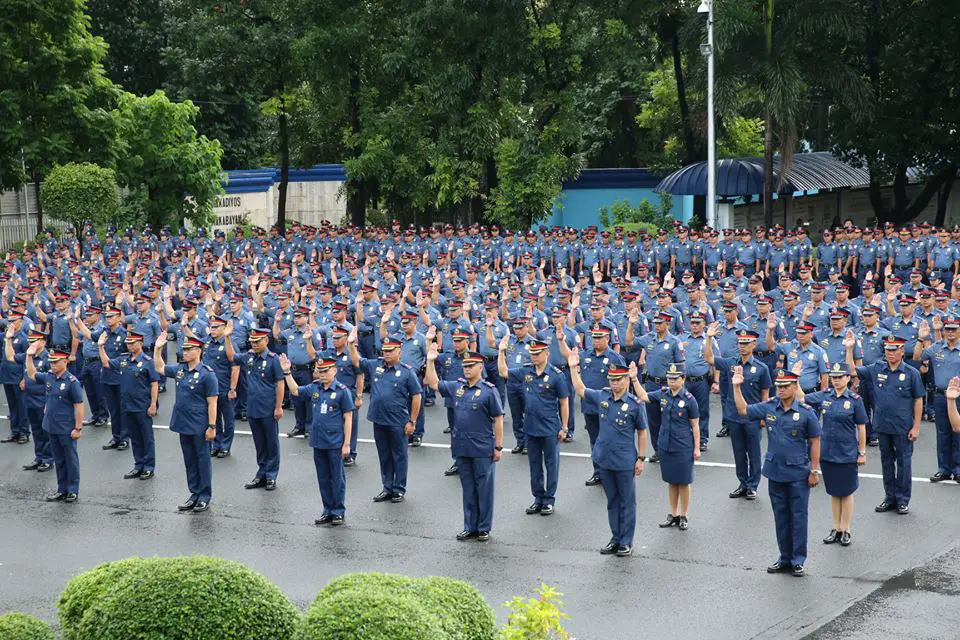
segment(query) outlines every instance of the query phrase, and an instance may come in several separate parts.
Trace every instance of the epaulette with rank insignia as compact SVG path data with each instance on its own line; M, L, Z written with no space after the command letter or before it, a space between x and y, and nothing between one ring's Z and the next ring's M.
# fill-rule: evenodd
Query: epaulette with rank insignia
M489 388L494 389L497 387L492 383L486 380L482 380L481 382L486 386Z

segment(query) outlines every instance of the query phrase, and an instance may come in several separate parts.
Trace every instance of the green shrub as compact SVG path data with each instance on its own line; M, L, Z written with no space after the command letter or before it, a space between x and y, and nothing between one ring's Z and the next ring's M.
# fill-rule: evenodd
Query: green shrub
M134 557L100 565L75 577L68 582L58 601L58 616L64 636L68 640L79 640L79 625L85 613L110 588L130 575L143 574L149 565L160 559Z
M437 618L430 613L410 594L380 590L370 587L342 591L315 601L304 618L299 636L301 640L443 640L446 636Z
M98 224L117 219L120 209L120 197L115 172L91 163L71 164L56 166L47 176L40 188L40 198L44 211L52 217L71 223L78 234L85 219Z
M281 640L293 638L300 618L299 612L275 585L259 574L236 562L201 556L154 559L146 570L131 571L113 584L90 605L79 624L75 640L155 640L161 638L176 638L180 640Z
M52 630L46 623L25 614L13 612L0 616L0 640L54 640L54 634Z
M496 635L495 613L475 587L463 581L444 577L429 577L421 580L422 601L425 607L437 615L451 640L492 640Z
M559 599L562 594L542 583L537 598L523 598L518 596L504 605L510 609L507 624L499 630L498 640L564 640L570 637L562 625L562 621L569 617L561 611L563 604Z

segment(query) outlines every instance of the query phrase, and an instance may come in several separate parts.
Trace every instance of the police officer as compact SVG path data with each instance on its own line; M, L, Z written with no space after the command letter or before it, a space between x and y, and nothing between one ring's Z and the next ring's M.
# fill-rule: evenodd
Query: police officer
M666 369L671 363L684 361L684 353L680 339L668 332L668 325L674 317L666 313L659 313L653 317L654 333L643 336L640 341L641 352L640 365L646 369L643 378L644 388L650 391L656 391L666 384ZM647 404L647 412L650 435L655 452L649 461L658 462L658 443L660 423L660 404L652 402Z
M317 351L320 347L308 323L311 310L306 306L297 306L294 311L294 326L282 331L280 330L281 313L278 311L275 317L273 328L273 336L284 349L289 360L293 377L301 385L310 384ZM295 416L295 427L287 433L287 437L306 436L306 425L311 422L310 408L312 404L310 396L302 395L292 399Z
M718 377L713 368L704 358L704 353L706 338L704 331L706 317L699 311L694 311L689 316L690 331L681 337L681 345L686 356L685 379L686 389L695 396L699 409L699 427L700 431L699 444L699 452L707 451L709 441L710 399L711 386L714 380ZM719 357L719 351L714 342L712 346L714 358Z
M230 455L235 429L235 404L241 367L237 364L234 344L232 340L233 326L227 319L221 316L210 317L208 324L209 336L203 354L203 363L210 367L217 376L218 386L217 415L217 434L211 448L211 457L224 458Z
M387 340L382 344L382 357L374 359L361 358L357 349L357 330L353 329L348 339L351 363L363 372L370 382L371 399L366 418L373 423L375 443L377 447L383 490L373 498L374 502L402 503L405 499L408 463L407 438L413 435L418 416L421 411L422 391L416 372L408 365L400 361L401 342Z
M119 370L105 369L101 367L101 387L105 400L110 419L111 431L111 439L108 443L109 447L123 450L127 448L129 436L122 419L121 404L120 376ZM90 338L98 342L100 337L105 334L107 338L104 348L109 359L118 358L127 351L125 341L127 333L121 322L122 316L120 310L115 307L105 307L104 312L104 326L99 336L90 332ZM86 337L86 331L90 331L82 322L78 327Z
M216 438L216 424L217 398L219 393L216 375L211 368L201 363L201 351L203 344L198 338L188 338L183 344L183 362L175 365L165 365L162 353L167 340L166 330L157 335L153 359L156 372L176 380L176 396L171 415L171 431L178 433L185 467L190 498L178 507L178 511L204 512L208 509L212 494L212 463L210 455L210 443Z
M853 512L853 495L859 486L858 469L866 463L866 411L861 397L849 388L850 372L847 362L833 362L828 373L832 387L829 391L817 392L804 396L801 390L798 399L822 413L821 465L826 492L831 496L833 528L823 540L825 544L839 543L844 547L851 543L850 524Z
M804 564L807 556L808 507L810 488L819 484L820 445L821 427L812 408L797 399L799 375L780 369L776 378L777 398L754 404L748 404L740 389L744 381L743 368L738 366L732 372L733 397L739 414L753 421L764 420L768 433L768 449L762 474L767 477L770 500L774 514L779 554L778 560L766 569L768 573L791 572L794 577L805 576Z
M592 456L598 469L607 501L608 520L611 531L611 539L599 552L604 555L615 554L622 557L631 555L636 521L636 491L635 478L643 473L647 442L646 414L643 402L629 391L628 375L635 388L640 388L635 363L631 363L629 370L622 367L611 367L608 371L609 387L598 389L587 388L579 372L580 360L578 350L570 350L568 358L575 393L587 404L599 412L599 432L592 451Z
M343 525L345 516L345 481L344 460L349 458L354 406L351 389L337 380L337 360L318 358L314 371L315 382L300 386L292 374L289 357L281 354L280 359L286 384L292 396L309 398L312 405L310 429L310 445L313 449L315 465L323 509L321 516L314 521L317 526L328 524L335 526Z
M47 391L44 383L32 380L24 373L21 384L24 392L22 402L34 441L34 459L31 463L22 466L23 470L45 472L52 468L54 461L49 434L43 429L44 409L46 402ZM5 343L5 358L8 363L23 366L26 356L25 352L15 353L12 342L8 339ZM40 372L49 372L48 352L42 347L33 357L35 368ZM28 344L45 340L42 333L31 331L28 335Z
M929 326L925 323L921 326L917 349L923 348L922 353L918 359L923 367L932 369L934 385L934 414L935 418L938 471L929 478L932 483L953 479L960 483L960 434L955 433L951 428L947 414L947 399L945 393L950 380L960 374L960 320L953 315L942 320L941 338L934 343L931 339ZM941 325L935 323L934 328Z
M11 431L10 435L4 438L0 442L9 443L26 444L29 440L30 427L26 415L23 397L18 386L23 378L23 369L12 359L5 357L0 365L0 380L3 384L8 410L8 419ZM8 313L5 337L5 346L11 347L15 354L25 354L28 347L28 336L23 324L24 315L21 311L13 310Z
M476 538L480 541L489 541L493 515L495 476L495 463L501 459L503 430L503 409L499 394L493 384L482 379L484 371L484 358L479 352L467 352L462 359L462 377L456 380L440 380L435 366L438 356L437 343L432 343L427 354L426 384L454 403L453 411L454 415L451 445L462 487L464 519L463 529L456 537L461 541Z
M33 359L44 347L44 342L39 340L29 345L25 353L25 371L29 380L46 385L46 402L44 410L43 428L49 435L57 477L57 492L46 497L47 502L61 501L74 504L78 499L80 472L77 441L82 435L84 411L83 397L80 383L67 369L69 353L55 350L49 354L50 371L46 373L38 372Z
M857 367L853 366L853 350L856 338L849 334L844 341L847 365L860 379L862 384L870 385L875 404L874 409L874 427L879 440L885 499L875 508L875 512L886 512L895 510L902 515L908 514L912 480L911 475L913 444L919 436L919 429L925 389L919 372L904 361L904 349L905 339L891 335L884 339L884 360Z
M478 337L478 350L484 357L484 367L487 380L494 384L500 394L502 406L507 404L505 381L498 375L497 367L498 344L502 338L510 333L510 328L499 317L499 306L495 300L490 300L483 304L484 314L483 319L475 324L475 332ZM487 326L491 327L489 335ZM555 306L553 313L557 313ZM565 313L562 318L565 320Z
M512 422L512 429L515 437L516 445L511 451L512 454L527 454L527 449L525 427L525 418L526 410L525 406L526 394L522 381L500 375L498 369L498 377L506 380L506 395L510 410ZM533 337L528 334L529 328L529 321L524 318L517 318L512 321L513 334L502 337L507 339L507 359L509 367L517 368L530 364L531 360L528 348L533 341ZM487 337L491 336L490 327L488 323ZM498 368L499 364L499 342L498 344Z
M101 427L106 425L108 418L108 411L101 380L102 376L102 367L98 352L97 340L104 328L100 320L100 316L103 310L99 307L91 305L85 309L87 316L83 324L90 328L88 332L84 334L80 352L81 368L81 374L80 378L86 393L91 412L90 416L85 422L85 426ZM79 327L80 307L76 307L75 314L68 317L71 330L75 338L83 331Z
M803 372L799 377L801 387L804 393L810 393L827 388L827 358L824 349L813 342L813 332L817 327L811 323L805 321L798 324L796 328L796 338L791 341L777 344L778 360L779 364L791 371L798 362L803 363Z
M526 445L528 450L532 492L535 501L525 510L528 515L538 514L548 516L553 514L559 473L559 443L567 436L567 423L569 415L569 390L565 377L560 370L548 364L548 344L538 341L529 344L530 364L509 367L507 359L509 338L504 336L499 346L498 371L501 376L516 384L522 385L526 417L525 425Z
M389 336L388 340L401 344L400 360L411 368L417 377L418 383L422 390L422 376L425 369L426 347L426 336L417 330L418 313L406 311L401 314L400 331ZM408 445L415 447L420 447L424 433L425 417L423 412L418 412L414 433L408 437ZM382 320L380 329L382 334L386 336L387 332L386 315Z
M458 329L452 333L451 339L453 344L453 349L439 355L434 365L440 379L446 381L455 381L464 377L464 359L467 354L468 341L472 338L472 333ZM456 398L446 396L443 403L446 408L448 426L443 433L452 433L456 417ZM455 455L451 452L454 460L451 466L444 472L446 476L456 475L458 471ZM432 325L426 336L427 341L432 344L437 333L436 327Z
M120 377L121 409L122 419L133 446L134 468L124 475L124 479L135 479L148 480L154 476L156 461L155 443L152 418L156 415L159 384L160 377L151 358L143 352L143 336L135 332L130 332L125 339L127 352L114 359L109 358L105 350L110 335L102 331L97 342L99 356L102 368L117 370Z
M278 421L283 415L282 403L285 389L284 378L277 355L267 349L270 331L266 329L254 329L250 334L251 349L248 353L237 355L235 361L241 368L247 391L247 415L255 445L258 471L253 480L245 484L245 490L263 488L269 491L275 490L280 464Z
M353 396L355 410L360 409L362 405L363 391L365 383L365 374L352 364L347 342L350 331L342 327L335 327L331 330L332 344L321 356L326 360L334 360L337 364L336 379L350 389ZM350 453L344 458L344 466L349 467L355 465L357 455L358 423L355 419L352 424L349 442L350 446Z
M685 387L684 363L671 363L667 369L667 386L648 394L639 383L634 384L634 391L643 402L659 402L661 410L661 425L658 450L661 455L661 479L668 484L668 506L670 510L666 522L659 524L660 528L678 527L682 531L688 529L688 513L694 473L694 462L700 458L699 439L699 407L695 398Z

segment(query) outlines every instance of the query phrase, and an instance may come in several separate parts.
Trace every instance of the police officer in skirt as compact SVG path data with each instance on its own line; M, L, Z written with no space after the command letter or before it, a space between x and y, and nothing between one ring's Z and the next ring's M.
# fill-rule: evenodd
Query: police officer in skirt
M836 362L831 365L829 374L832 390L803 395L802 389L797 398L822 413L821 466L825 491L830 495L833 518L833 528L823 540L825 544L840 543L843 547L851 544L850 523L852 518L854 502L853 494L859 486L858 468L866 463L866 427L867 417L862 398L849 388L850 370L846 363Z
M355 407L351 390L337 379L337 360L320 358L316 363L313 373L314 382L300 387L292 374L290 359L285 355L280 355L280 362L288 389L294 398L304 397L308 399L312 409L309 433L309 442L314 454L314 460L323 507L323 513L314 523L319 526L329 524L333 526L343 525L345 514L345 477L344 462L350 455L351 434Z
M464 528L456 537L461 541L475 538L481 541L489 540L493 516L495 477L495 463L501 459L503 430L503 405L496 385L482 379L484 374L484 356L477 352L467 352L462 358L463 379L440 381L436 369L436 361L439 356L437 342L432 342L429 348L424 383L445 398L453 402L453 425L451 445L461 484L463 496Z
M743 367L737 365L732 371L733 396L738 413L754 420L764 420L768 435L768 448L762 472L767 477L769 494L774 515L779 553L778 561L766 568L768 573L791 572L794 577L804 577L807 552L808 507L810 488L819 484L820 443L821 427L813 409L797 399L800 375L780 369L775 380L777 398L748 405L740 388L744 381Z
M82 388L76 377L67 371L69 354L62 351L52 351L49 356L50 372L42 373L37 371L33 357L44 348L44 341L40 340L30 344L25 353L25 369L27 377L32 381L46 385L46 403L44 411L43 428L49 435L56 471L58 487L56 492L46 497L47 502L61 501L74 504L78 499L80 473L77 441L82 435L84 412Z
M631 555L636 522L636 491L635 478L643 473L647 441L647 417L643 401L628 391L628 375L635 388L640 386L635 364L631 363L629 370L622 367L611 367L607 373L610 387L598 390L586 388L579 370L579 352L575 348L567 355L574 391L586 404L599 412L599 430L592 452L607 500L608 521L611 531L611 540L599 550L602 555L616 555L622 557Z
M165 365L162 352L167 340L167 332L162 330L154 346L154 364L157 372L166 377L176 379L176 396L171 415L171 431L179 434L190 496L186 502L178 506L179 511L202 512L207 510L212 496L212 463L210 455L211 445L216 436L216 419L219 390L216 374L210 367L201 363L202 342L195 338L187 338L183 344L183 362L175 365Z

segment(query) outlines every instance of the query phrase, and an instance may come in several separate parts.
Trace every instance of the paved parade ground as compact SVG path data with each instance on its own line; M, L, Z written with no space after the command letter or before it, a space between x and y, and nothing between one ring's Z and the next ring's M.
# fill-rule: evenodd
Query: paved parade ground
M243 490L256 471L251 437L238 435L230 458L214 460L214 494L209 513L180 515L175 508L188 497L177 435L168 431L173 392L162 395L157 428L157 476L149 481L121 479L132 466L131 452L101 451L110 429L86 428L80 444L81 476L79 504L45 503L42 496L55 489L55 473L25 472L19 466L32 460L32 445L0 444L0 611L17 610L55 622L55 600L68 578L99 563L133 555L210 554L240 561L271 578L302 609L331 578L349 571L383 571L417 575L447 575L475 583L504 620L503 602L518 594L530 594L543 581L563 591L569 629L576 638L614 640L640 638L876 638L957 638L960 627L960 484L931 485L924 479L936 470L933 424L923 422L913 466L914 484L910 515L876 514L872 509L883 497L878 450L871 447L858 494L851 547L825 546L819 541L831 528L829 499L820 485L811 495L810 548L806 578L767 574L764 568L778 558L773 521L764 481L758 501L729 500L726 493L737 487L729 439L714 439L696 469L688 531L656 528L666 513L666 487L653 463L638 482L638 524L633 558L606 557L597 551L609 538L602 488L583 486L589 472L587 439L578 414L576 442L563 445L555 516L524 515L531 500L526 457L505 452L497 470L494 526L490 542L458 542L453 538L462 527L459 480L442 475L450 463L443 407L428 408L425 446L410 451L410 474L405 504L374 504L371 499L381 488L371 425L362 410L358 466L347 469L347 526L333 529L313 526L321 506L308 442L281 437L282 460L277 492ZM503 445L514 445L507 415ZM292 427L292 414L285 411L281 432ZM720 414L718 397L713 396L714 415Z

